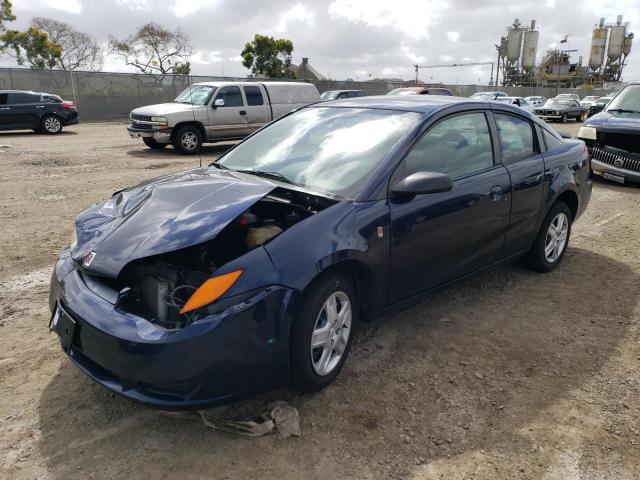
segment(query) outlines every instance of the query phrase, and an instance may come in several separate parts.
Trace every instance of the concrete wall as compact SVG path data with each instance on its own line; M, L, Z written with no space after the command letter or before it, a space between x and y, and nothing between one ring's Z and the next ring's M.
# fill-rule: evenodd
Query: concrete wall
M0 90L5 89L30 90L57 94L66 99L75 101L79 111L81 120L109 120L126 119L132 109L146 105L171 101L175 97L191 83L221 80L243 81L247 78L195 76L149 75L138 74L97 72L72 72L41 70L0 68ZM387 82L371 81L365 82L322 80L313 82L320 92L337 89L361 89L368 95L382 95L395 88L414 84L410 82ZM497 87L469 85L457 85L448 87L458 95L467 97L479 91L500 90L516 96L542 95L546 97L555 97L555 88L511 87ZM581 97L588 95L605 95L606 91L572 89L560 89L559 93L576 93Z

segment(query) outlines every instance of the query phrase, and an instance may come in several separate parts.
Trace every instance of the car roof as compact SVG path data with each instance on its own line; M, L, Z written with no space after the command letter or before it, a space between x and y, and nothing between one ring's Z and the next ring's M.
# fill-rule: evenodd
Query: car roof
M361 108L393 110L423 113L429 113L444 107L457 104L466 103L473 105L487 105L487 101L470 100L469 98L446 95L430 95L398 96L380 95L330 101L317 105L324 107L344 107Z
M311 85L306 82L294 82L272 81L240 81L223 81L203 82L199 82L191 84L192 86L201 85L203 86L220 87L231 85L235 86L237 85L250 86L266 84L273 85Z
M341 92L339 93L346 92L360 92L364 90L354 89L345 89L343 90L327 90L324 92L322 93L333 92Z

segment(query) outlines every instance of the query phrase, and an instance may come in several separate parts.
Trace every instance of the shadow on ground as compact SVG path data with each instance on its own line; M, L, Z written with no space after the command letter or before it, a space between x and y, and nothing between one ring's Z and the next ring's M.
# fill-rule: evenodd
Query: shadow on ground
M130 475L170 478L200 478L214 474L221 478L326 478L327 470L340 479L348 476L386 478L392 473L404 478L414 467L414 457L429 461L480 449L503 448L508 456L515 450L532 451L518 432L554 403L567 398L592 378L612 356L628 330L638 298L636 289L640 278L627 265L590 251L570 248L561 267L546 275L531 273L516 263L475 277L438 294L407 311L364 327L359 333L344 371L334 385L313 395L300 395L288 390L279 393L299 408L302 419L302 438L281 440L274 437L250 439L211 431L195 420L170 418L117 397L90 381L67 360L42 393L39 406L42 456L53 478L88 477L123 478ZM255 405L268 397L256 398Z

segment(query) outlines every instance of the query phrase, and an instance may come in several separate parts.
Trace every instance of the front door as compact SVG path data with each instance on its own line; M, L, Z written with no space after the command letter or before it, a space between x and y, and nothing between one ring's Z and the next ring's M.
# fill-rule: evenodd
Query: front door
M0 93L0 129L10 129L13 125L13 121L11 112L12 108L9 104L9 93Z
M480 111L455 115L441 120L428 130L416 143L392 178L392 182L417 171L433 171L449 174L454 185L450 192L420 195L402 203L391 200L390 205L392 236L390 259L390 299L395 302L455 279L497 261L501 257L510 209L510 181L507 169L494 160L495 145L490 132L486 113Z
M212 101L209 113L209 124L206 128L208 139L212 140L242 138L248 134L248 121L246 108L241 91L239 86L226 86L219 89ZM216 100L223 100L222 106L215 106Z

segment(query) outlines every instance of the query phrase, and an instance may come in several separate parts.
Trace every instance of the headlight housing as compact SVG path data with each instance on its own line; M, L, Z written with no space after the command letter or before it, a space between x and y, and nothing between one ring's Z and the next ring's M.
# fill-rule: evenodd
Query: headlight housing
M155 122L159 122L165 124L167 124L167 120L166 117L158 116L152 116L151 119L151 121Z
M596 128L588 126L582 126L579 130L577 136L579 138L591 140L596 140L597 138L597 132Z

